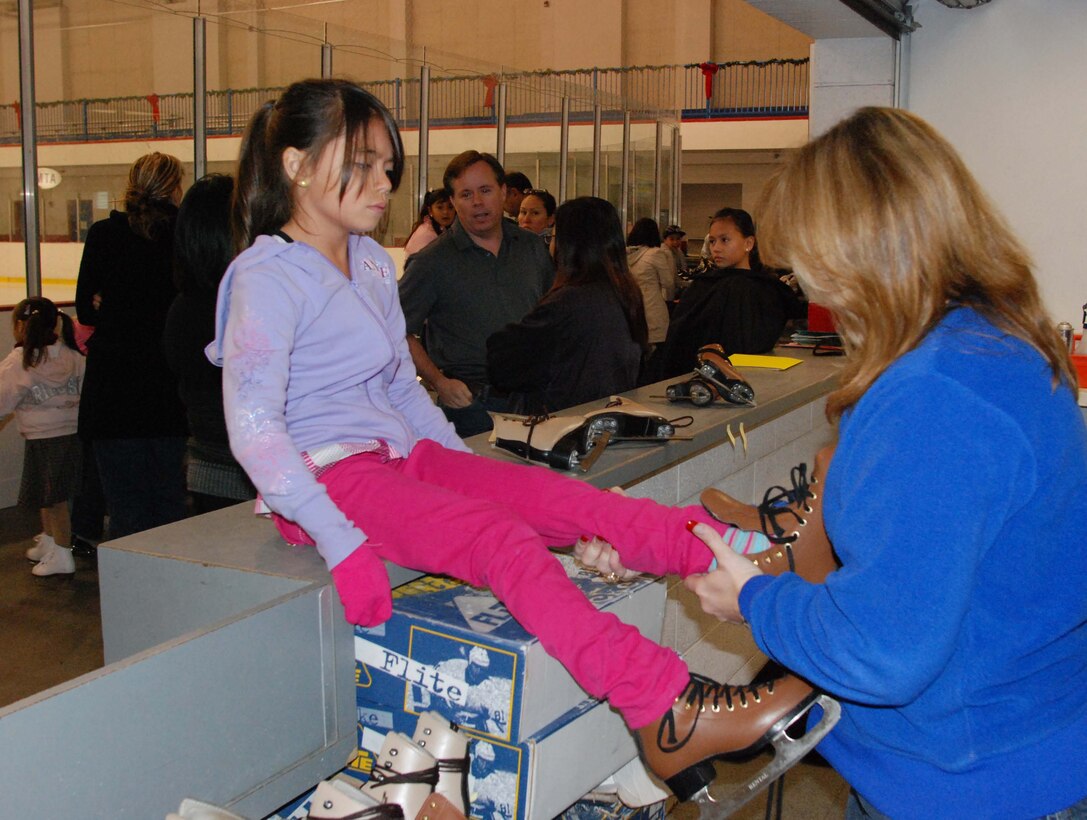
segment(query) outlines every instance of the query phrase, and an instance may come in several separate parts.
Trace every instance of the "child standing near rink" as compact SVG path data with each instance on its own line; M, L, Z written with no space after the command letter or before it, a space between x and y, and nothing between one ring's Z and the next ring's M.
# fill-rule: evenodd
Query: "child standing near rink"
M75 570L71 549L71 527L68 504L79 486L82 446L77 434L78 407L85 366L84 358L73 345L66 343L58 310L51 300L41 297L32 297L19 302L13 313L13 331L16 347L0 364L0 415L14 414L20 432L26 440L23 470L18 505L40 509L43 532L35 537L35 545L27 550L27 558L38 563L32 570L34 575L72 574Z

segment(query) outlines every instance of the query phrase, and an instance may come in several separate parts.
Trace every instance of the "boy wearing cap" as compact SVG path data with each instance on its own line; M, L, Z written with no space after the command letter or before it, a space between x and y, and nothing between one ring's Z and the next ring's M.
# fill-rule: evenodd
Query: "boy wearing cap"
M677 274L687 271L685 248L686 243L685 239L686 233L677 225L669 225L664 231L662 237L662 244L670 250L673 256L675 262Z

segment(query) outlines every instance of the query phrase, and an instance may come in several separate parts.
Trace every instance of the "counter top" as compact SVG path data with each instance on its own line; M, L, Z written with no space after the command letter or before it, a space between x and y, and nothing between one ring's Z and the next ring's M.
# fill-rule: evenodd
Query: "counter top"
M835 388L844 360L840 357L813 357L809 350L782 350L781 355L801 359L801 363L782 371L765 368L740 368L740 372L754 389L756 400L755 407L730 405L719 400L706 407L696 407L688 402L669 402L664 396L666 386L687 378L679 377L620 394L656 411L669 420L690 416L693 423L676 431L677 436L688 437L692 440L671 440L666 443L640 442L616 443L609 446L586 474L576 470L567 473L601 488L629 485L727 440L729 426L738 440L740 424L748 432L830 392ZM466 439L476 453L497 459L526 463L518 456L491 445L485 433ZM603 408L605 401L584 404L557 414L564 417Z

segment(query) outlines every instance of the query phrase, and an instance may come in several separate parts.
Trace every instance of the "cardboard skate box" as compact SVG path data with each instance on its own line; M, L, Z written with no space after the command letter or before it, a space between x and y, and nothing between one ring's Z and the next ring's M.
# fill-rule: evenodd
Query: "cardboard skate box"
M472 763L469 784L472 816L484 820L549 820L556 817L637 755L635 742L621 717L604 703L593 699L587 699L519 744L507 743L466 731L472 739L469 748ZM366 780L387 732L396 730L410 737L414 734L417 717L382 705L367 705L359 703L359 755L346 772Z
M445 577L425 576L394 590L393 617L375 629L355 629L357 700L360 706L387 706L413 716L429 710L438 711L455 724L496 741L514 744L539 732L588 697L568 674L487 590L474 588ZM661 638L666 592L664 585L655 579L639 580L627 585L607 585L597 574L578 569L570 557L557 555L571 579L597 607L634 626L653 641Z

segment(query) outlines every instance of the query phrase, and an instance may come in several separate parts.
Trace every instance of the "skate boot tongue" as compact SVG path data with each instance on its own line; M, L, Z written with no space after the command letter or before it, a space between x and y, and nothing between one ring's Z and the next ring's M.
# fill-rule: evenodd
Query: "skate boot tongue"
M425 749L437 759L438 769L438 781L434 791L448 800L452 808L462 814L467 814L470 807L468 792L468 776L470 765L467 737L458 731L457 727L439 713L429 711L420 715L412 739L415 744Z
M414 744L408 737L398 732L390 732L386 737L371 772L371 779L361 789L366 795L379 802L396 803L402 807L405 817L414 818L438 782L438 767L436 759L427 751Z

